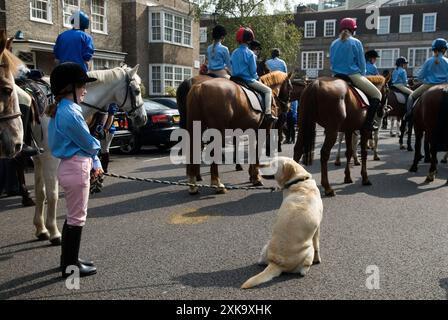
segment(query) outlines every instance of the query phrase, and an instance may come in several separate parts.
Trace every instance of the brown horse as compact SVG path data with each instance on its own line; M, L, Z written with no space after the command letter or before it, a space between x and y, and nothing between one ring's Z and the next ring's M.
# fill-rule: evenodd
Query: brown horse
M301 97L299 117L299 133L297 141L294 148L294 160L298 162L304 154L304 164L307 165L311 164L314 156L314 151L316 131L316 123L325 128L325 140L321 150L321 183L327 196L335 196L334 190L330 186L328 179L328 162L331 150L335 143L339 132L344 132L347 148L346 154L347 160L344 183L352 183L349 164L351 158L353 154L352 141L353 132L356 130L361 130L361 152L362 162L361 172L363 185L371 185L368 178L366 165L367 153L367 142L371 132L366 130L361 129L366 119L367 110L360 107L358 103L357 99L349 89L348 84L343 80L334 78L325 77L319 78L306 88ZM385 82L385 78L381 76L369 76L368 79L380 89L384 93L386 89Z
M17 93L15 87L14 76L22 62L17 58L6 48L10 46L6 37L6 32L0 29L0 157L6 157L11 158L20 152L23 140L23 128Z
M186 127L191 138L189 164L187 164L187 174L189 183L195 184L199 173L199 164L193 164L193 141L202 141L202 132L199 138L193 128L193 122L197 121L201 123L201 127L202 131L208 129L215 129L219 131L224 139L226 129L239 129L243 130L254 129L252 130L263 129L270 130L272 126L267 126L262 122L263 114L253 110L242 88L232 81L221 78L215 78L198 84L193 86L188 94L186 111L187 115ZM273 114L277 114L288 110L282 110L282 102L289 101L289 97L292 87L290 80L291 75L286 74L282 72L272 72L261 77L260 81L272 88L274 99L272 107ZM220 182L217 163L211 163L211 184L217 186L217 192L222 193L226 192L225 186ZM258 157L256 164L250 164L249 170L250 180L253 185L262 185L261 179L258 169ZM190 187L190 194L197 194L198 188L194 187Z
M413 119L416 137L415 140L415 151L414 160L410 170L412 172L417 172L418 163L423 157L421 154L421 148L423 135L425 135L425 151L429 151L430 161L431 165L425 182L433 182L437 171L437 152L442 151L447 151L448 147L448 135L446 123L448 119L448 85L445 84L432 87L425 92L415 106L413 112Z

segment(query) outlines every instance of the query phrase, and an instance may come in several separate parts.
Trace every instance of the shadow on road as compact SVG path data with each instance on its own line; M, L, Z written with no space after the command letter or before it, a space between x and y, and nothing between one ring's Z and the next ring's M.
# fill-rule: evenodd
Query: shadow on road
M443 278L445 279L440 279L439 281L439 285L441 288L446 290L446 298L448 301L448 278Z

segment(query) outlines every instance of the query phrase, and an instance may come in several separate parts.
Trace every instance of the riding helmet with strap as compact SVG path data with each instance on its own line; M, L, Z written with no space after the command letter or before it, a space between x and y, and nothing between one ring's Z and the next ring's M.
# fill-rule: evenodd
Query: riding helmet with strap
M226 28L221 25L217 25L213 28L212 33L212 38L216 40L218 40L226 36L227 34Z
M348 30L352 32L353 34L357 27L357 23L355 19L351 18L345 18L341 20L339 28L339 32L341 32L344 30Z
M370 50L365 53L365 59L368 60L372 58L376 58L375 59L380 57L377 51L375 50Z
M255 39L255 36L253 31L252 30L252 29L245 27L240 27L236 34L236 41L239 43L249 43Z
M399 57L396 61L396 66L398 67L402 66L406 64L408 64L408 59L407 61L406 57Z
M439 50L448 49L448 45L447 41L443 38L438 38L434 40L432 44L432 50Z
M80 10L78 10L74 12L70 18L70 21L74 28L77 29L81 30L85 30L89 28L90 20L88 15L82 11Z

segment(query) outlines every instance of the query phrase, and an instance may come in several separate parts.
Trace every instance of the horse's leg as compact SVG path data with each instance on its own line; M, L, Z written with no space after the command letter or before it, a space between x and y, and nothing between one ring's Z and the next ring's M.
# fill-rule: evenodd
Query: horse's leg
M42 161L41 156L36 156L38 157L34 157L34 165L35 187L35 198L36 202L35 213L33 223L36 229L36 237L40 240L48 240L50 237L49 233L45 226L44 219L44 214L45 206L44 208L45 198L45 187L43 174Z
M328 179L328 161L330 157L331 150L337 139L338 133L337 129L336 131L325 130L325 140L321 150L321 184L325 191L325 196L335 196L335 192L330 186Z
M437 173L437 151L435 147L435 144L431 143L430 144L431 164L429 171L429 173L426 179L426 182L429 183L434 181L436 173Z
M431 159L430 148L429 143L427 139L427 135L425 133L424 140L424 163L431 163Z
M442 157L441 163L445 163L444 164L448 163L448 152L446 153L445 154L443 158Z
M413 163L410 169L408 170L411 172L417 172L418 168L418 164L421 159L422 159L421 150L421 146L423 135L423 133L419 131L416 131L415 134L415 151Z
M43 173L44 177L46 194L47 204L47 214L46 218L45 225L50 234L50 242L54 245L60 245L61 241L61 234L58 229L57 222L57 205L59 192L58 188L59 186L56 172L57 172L59 164L58 160L52 157L44 157L45 164L43 167Z
M379 130L375 130L373 133L373 143L374 161L380 161L380 159L378 155L378 148L379 134Z
M237 163L237 156L238 150L236 149L240 146L238 145L237 144L237 137L233 137L233 160L236 165L235 168L236 171L243 171L243 168L241 164Z
M341 132L338 135L337 144L338 142L338 147L336 155L336 159L334 165L337 166L341 166L341 162L340 158L341 152L342 141L345 133ZM350 159L347 160L350 161Z
M390 117L391 124L390 131L390 135L391 137L395 137L395 131L394 133L395 123L395 117Z
M361 130L361 159L362 163L361 170L362 180L362 184L366 186L370 186L371 184L368 177L367 171L367 167L366 162L367 164L367 144L370 133L371 132L369 132L365 130Z
M401 122L400 129L400 133L399 140L400 150L404 150L405 148L403 144L404 137L406 129L407 123L407 121L403 119Z
M408 120L408 129L407 146L407 151L411 151L410 152L414 151L411 144L412 140L413 122L411 119L409 122Z
M353 183L350 172L350 162L353 155L353 146L352 142L353 136L353 132L351 131L346 131L345 133L346 149L346 153L345 153L347 161L346 163L345 174L344 183L349 184L349 183Z
M187 164L187 175L188 183L191 184L196 185L198 180L197 180L199 173L200 170L199 165L195 164ZM199 193L199 188L195 186L189 186L189 194L194 195Z
M25 207L34 206L35 202L31 199L30 194L26 186L25 175L25 160L22 156L18 156L20 157L15 158L16 168L17 177L19 181L19 192L21 193L22 197L22 205Z
M218 164L214 163L212 163L211 166L211 185L216 186L216 193L219 194L225 194L227 191L225 187L221 182L219 177Z
M353 133L352 138L352 156L354 160L354 165L356 166L360 166L361 164L359 160L358 153L359 134L359 133L357 134Z
M258 132L257 134L257 139L255 143L256 153L256 163L254 164L251 163L249 166L249 170L250 182L251 182L253 186L263 186L263 184L259 171L260 156L258 152ZM266 151L270 153L270 149L266 143L268 149ZM266 142L267 144L270 139L269 137ZM250 140L249 143L251 142Z

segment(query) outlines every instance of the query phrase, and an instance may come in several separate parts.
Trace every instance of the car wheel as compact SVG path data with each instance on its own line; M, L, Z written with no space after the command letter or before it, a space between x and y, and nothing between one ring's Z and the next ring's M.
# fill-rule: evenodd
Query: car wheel
M141 148L141 144L138 137L135 135L133 135L128 144L120 146L120 151L125 154L135 154L139 152Z
M176 144L172 143L167 143L165 144L157 144L156 146L159 150L163 151L167 151L168 150Z

